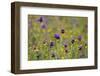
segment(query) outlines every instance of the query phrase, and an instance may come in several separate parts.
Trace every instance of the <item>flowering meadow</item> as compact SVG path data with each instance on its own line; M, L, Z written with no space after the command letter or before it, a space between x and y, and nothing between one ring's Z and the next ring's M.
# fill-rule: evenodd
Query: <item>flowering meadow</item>
M55 16L39 15L28 15L28 60L50 60L67 59L72 59L87 58L88 56L88 18L86 17L82 17L66 16Z

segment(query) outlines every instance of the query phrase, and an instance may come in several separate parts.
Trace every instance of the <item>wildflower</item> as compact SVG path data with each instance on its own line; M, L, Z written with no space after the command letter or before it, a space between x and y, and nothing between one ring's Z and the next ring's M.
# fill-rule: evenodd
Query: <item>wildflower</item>
M32 47L35 52L37 48L36 49L36 45L33 45Z
M69 45L65 44L64 43L64 47L67 47Z
M54 42L50 42L50 47L53 47L54 46Z
M87 47L88 49L88 44L87 43L84 44L86 49Z
M46 29L47 28L46 24L42 24L41 27L41 29Z
M51 53L51 57L55 58L56 56L56 52L52 51Z
M68 49L66 48L65 47L65 52L68 53Z
M66 32L65 31L64 29L61 29L61 32L62 34Z
M79 48L79 50L82 50L82 45L80 45Z
M37 21L40 22L40 23L44 21L44 16L41 16L40 19L39 17Z
M54 36L56 39L60 39L60 35L58 34L54 34Z
M82 39L82 35L79 35L78 38L79 41L83 40Z
M75 41L74 37L73 39L72 37L71 43L73 44Z
M84 45L87 46L88 45L86 41Z

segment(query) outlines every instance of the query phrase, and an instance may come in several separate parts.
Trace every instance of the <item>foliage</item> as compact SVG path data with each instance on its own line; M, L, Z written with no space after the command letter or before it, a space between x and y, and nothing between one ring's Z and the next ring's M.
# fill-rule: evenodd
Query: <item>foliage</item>
M79 17L63 16L42 16L38 15L40 16L34 15L28 15L28 60L45 60L62 59L70 59L87 58L88 56L88 38L87 34L88 36L87 26L88 20L87 22L87 17Z

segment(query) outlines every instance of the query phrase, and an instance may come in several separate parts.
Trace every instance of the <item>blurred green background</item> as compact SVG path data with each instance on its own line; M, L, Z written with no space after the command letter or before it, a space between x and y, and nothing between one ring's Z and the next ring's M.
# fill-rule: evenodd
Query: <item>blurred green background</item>
M46 60L63 59L72 59L87 58L88 56L88 18L86 17L81 17L65 16L50 16L34 15L28 15L28 60Z

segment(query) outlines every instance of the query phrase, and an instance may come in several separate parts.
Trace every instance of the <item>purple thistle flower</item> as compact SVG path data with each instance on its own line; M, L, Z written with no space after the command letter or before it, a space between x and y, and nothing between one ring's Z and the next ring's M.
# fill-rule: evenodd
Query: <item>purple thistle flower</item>
M65 47L65 52L68 53L68 49L66 48Z
M39 17L37 21L40 22L40 23L44 21L44 16L41 16L40 19Z
M54 34L54 36L56 39L60 39L60 35L58 34Z
M52 57L56 57L56 52L52 51L51 55Z
M79 50L82 50L82 45L80 45L79 48Z
M41 27L41 29L46 29L47 28L46 24L42 24Z
M65 31L64 29L61 29L61 32L62 34L66 32Z
M64 47L67 47L69 45L65 44L64 43Z
M73 44L75 41L74 37L73 39L72 37L71 43Z
M82 39L82 35L79 35L78 38L79 41L83 40Z
M54 46L54 42L50 42L50 48Z

